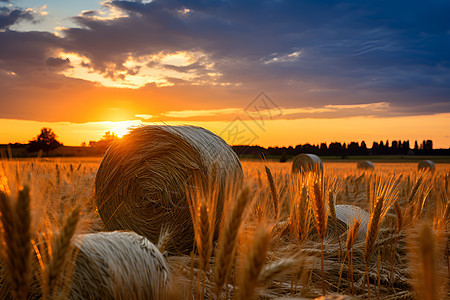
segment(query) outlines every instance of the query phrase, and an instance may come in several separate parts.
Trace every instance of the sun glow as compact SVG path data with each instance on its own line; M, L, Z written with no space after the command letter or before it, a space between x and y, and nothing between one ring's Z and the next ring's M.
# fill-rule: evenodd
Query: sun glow
M115 122L113 127L112 127L110 131L115 134L120 138L121 138L128 133L133 129L140 125L135 121L125 121L121 122Z

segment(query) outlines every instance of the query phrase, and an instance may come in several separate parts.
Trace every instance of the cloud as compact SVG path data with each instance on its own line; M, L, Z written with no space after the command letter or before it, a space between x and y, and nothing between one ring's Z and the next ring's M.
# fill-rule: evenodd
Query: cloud
M327 105L319 107L282 108L279 107L259 106L257 111L243 108L232 108L212 109L192 110L170 111L165 112L158 115L136 114L135 117L146 120L159 120L168 121L188 119L190 120L211 121L230 121L238 117L244 120L258 119L263 116L273 119L280 119L322 118L339 117L377 116L385 116L386 112L389 112L390 104L386 102L374 102L376 103L345 105Z
M279 63L290 63L298 61L301 55L301 49L300 51L296 51L288 54L279 56L277 53L273 54L270 58L266 59L263 59L264 63L264 64Z
M194 117L217 116L223 115L236 114L242 111L242 109L236 108L224 108L226 109L206 110L197 110L175 111L169 111L163 114L163 116L171 118L190 118Z
M450 20L444 13L450 9L450 3L434 0L425 3L418 1L325 1L178 1L155 0L151 1L104 1L98 10L83 11L72 19L78 26L59 28L59 36L46 32L19 32L10 29L12 21L4 21L4 32L0 32L0 74L2 81L0 88L7 93L16 93L12 86L28 84L55 89L75 86L100 91L111 87L136 91L136 95L151 93L153 103L158 101L158 113L195 110L201 108L212 110L244 106L261 90L266 90L281 108L298 110L292 117L308 116L314 113L348 115L356 110L368 115L378 111L386 115L399 115L430 114L450 111ZM377 103L389 103L389 107L344 107ZM136 96L143 113L149 101L143 96ZM10 8L3 8L1 17L10 20ZM92 103L100 103L102 99L92 99ZM34 93L36 100L42 94ZM61 96L55 92L54 99Z
M0 30L4 30L9 28L10 26L15 24L23 20L31 21L33 18L32 12L27 10L24 11L20 9L10 9L5 7L1 7L3 8L0 8Z
M153 118L154 116L146 114L135 114L135 117L140 119L149 120Z
M49 57L46 61L47 66L54 67L65 67L69 65L70 65L70 61L68 58L64 59L63 59L59 57Z

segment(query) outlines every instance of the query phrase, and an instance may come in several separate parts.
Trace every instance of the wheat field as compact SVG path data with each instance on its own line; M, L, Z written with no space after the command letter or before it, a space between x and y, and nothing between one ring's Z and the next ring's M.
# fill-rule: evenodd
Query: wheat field
M375 163L374 172L357 170L356 163L324 163L323 173L291 174L291 163L253 162L243 161L244 183L242 187L230 187L226 194L221 221L217 219L214 209L217 193L189 193L189 201L196 239L190 254L169 255L164 246L176 233L167 227L153 243L164 257L168 270L161 275L147 274L128 276L129 272L142 273L142 263L134 258L133 266L124 270L120 284L104 282L112 293L108 295L88 290L86 295L101 295L106 299L123 299L125 294L131 299L145 299L147 294L153 299L312 299L321 296L325 299L448 299L450 271L449 251L450 193L450 164L437 164L434 172L419 172L415 163ZM101 159L41 159L25 160L3 159L0 168L0 210L1 214L0 275L0 299L84 299L73 288L99 289L98 285L85 283L94 277L78 272L82 263L82 270L102 267L90 265L80 258L79 237L104 231L104 227L94 203L94 180ZM147 275L156 283L142 287L139 277ZM140 294L124 293L130 286L144 289ZM166 292L144 291L155 287ZM112 270L104 269L104 276L109 277ZM217 222L220 228L217 235L213 229ZM122 272L117 266L114 274Z

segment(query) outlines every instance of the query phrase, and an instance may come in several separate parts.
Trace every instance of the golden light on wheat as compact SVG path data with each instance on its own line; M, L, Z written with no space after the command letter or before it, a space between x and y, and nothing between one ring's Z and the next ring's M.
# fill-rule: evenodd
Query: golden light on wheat
M112 157L106 172L99 159L80 161L69 159L2 160L0 170L2 186L1 190L0 299L33 299L83 299L100 297L104 299L311 299L323 295L322 278L327 299L377 298L383 299L444 299L449 297L448 232L450 211L449 194L450 164L436 164L434 172L418 170L417 163L390 164L376 163L373 172L360 172L353 163L323 163L323 172L291 173L291 165L271 162L243 162L238 185L220 183L221 169L231 167L215 160L205 163L206 156L180 136L167 138L167 132L156 132L151 135L167 146L151 159L158 160L165 154L172 165L162 162L156 170L143 163L138 149L122 152L109 151L120 157ZM152 240L131 232L106 232L109 218L100 216L101 208L96 205L101 194L116 191L125 198L144 194L132 186L139 178L124 180L129 170L116 162L132 163L139 172L151 172L145 179L162 174L180 176L170 180L174 186L178 178L192 178L177 189L186 206L186 214L172 224L155 221L151 211L136 207L124 212L139 214L138 226L153 226ZM109 172L117 172L117 179L106 191L107 180L95 182L95 176L116 177ZM188 160L194 161L197 167L183 172L176 169ZM172 250L184 239L191 241L184 253ZM160 185L163 194L173 188L167 184L153 183L154 188ZM183 226L191 221L190 236L186 237ZM222 208L217 208L220 199Z

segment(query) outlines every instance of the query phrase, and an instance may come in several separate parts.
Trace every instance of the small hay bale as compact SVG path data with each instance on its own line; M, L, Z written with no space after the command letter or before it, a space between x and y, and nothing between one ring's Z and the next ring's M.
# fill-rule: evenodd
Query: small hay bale
M362 160L364 161L358 161L357 164L357 169L368 170L373 170L374 168L374 166L372 162L367 160Z
M356 239L357 242L365 241L366 236L367 228L370 218L370 214L364 210L356 206L350 205L335 205L336 219L337 222L334 221L331 215L328 215L327 226L326 239L336 239L336 242L338 237L342 238L342 236L347 234L348 229L352 226L354 222L358 217L361 221L360 227ZM315 226L310 229L312 230L308 238L314 241L321 241L318 234Z
M194 236L193 227L187 198L188 188L198 185L199 181L206 184L214 172L217 184L213 187L218 189L217 217L220 217L227 186L238 186L242 183L243 171L238 157L229 145L218 136L203 128L192 126L144 126L136 129L112 144L105 154L95 179L95 198L99 214L105 225L105 230L132 230L144 236L156 244L162 230L169 230L170 238L166 248L171 253L188 252L192 250Z
M313 154L300 154L296 156L295 156L292 163L292 172L295 173L299 172L302 173L306 173L312 171L323 171L323 164L321 160L317 155Z
M170 274L168 265L159 250L147 239L133 232L117 232L102 232L83 235L77 237L74 243L79 250L75 261L69 299L165 299L170 287Z
M358 218L361 220L360 228L359 229L356 240L359 241L365 241L366 234L368 225L370 218L370 214L364 210L356 206L350 205L336 205L335 207L337 223L336 225L329 215L328 223L327 234L336 237L347 233L348 228L352 226L354 221Z
M418 169L421 170L431 170L431 171L435 170L435 165L433 161L429 160L423 160L418 163Z

